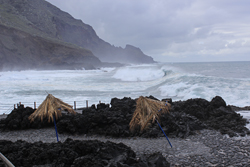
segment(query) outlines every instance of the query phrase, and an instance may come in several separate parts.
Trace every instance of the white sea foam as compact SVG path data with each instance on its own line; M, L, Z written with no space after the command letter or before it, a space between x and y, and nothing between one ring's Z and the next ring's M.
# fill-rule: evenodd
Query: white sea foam
M166 64L135 65L131 66L116 68L102 68L98 70L79 70L71 71L67 70L59 71L32 71L10 72L0 72L0 113L7 113L13 108L13 104L21 102L26 106L33 106L33 102L37 102L37 106L44 100L47 94L46 91L72 105L77 101L77 107L84 107L88 99L89 105L96 104L100 101L107 103L114 97L122 98L127 97L136 98L140 96L147 96L152 95L160 99L170 97L174 100L186 100L190 98L203 98L210 101L214 96L220 96L225 100L227 104L239 106L250 106L250 75L248 78L246 73L241 74L241 78L237 77L230 77L226 69L234 67L230 64L227 66L223 65L225 76L221 68L219 74L215 74L210 75L211 71L205 68L203 63L198 66L183 63L178 65ZM250 67L250 66L244 66L244 68ZM211 68L211 64L207 67Z
M143 66L139 66L141 68L138 68L138 66L132 66L123 67L117 70L115 74L111 77L118 79L119 79L122 81L150 81L155 80L161 78L165 75L165 73L161 68L157 68L157 66L152 66L147 65Z
M250 111L240 111L236 112L238 113L248 120L249 122L250 120ZM250 123L245 126L249 129L250 129Z
M245 81L238 79L222 79L217 77L187 76L181 76L183 77L178 77L174 79L179 81L176 83L177 82L172 83L171 81L163 85L158 88L161 92L161 96L165 96L172 97L177 100L186 100L190 98L203 98L209 100L216 96L220 96L228 103L226 104L230 104L243 107L249 105L250 103L248 99L250 98L250 93L249 89L250 87L245 83L249 81Z

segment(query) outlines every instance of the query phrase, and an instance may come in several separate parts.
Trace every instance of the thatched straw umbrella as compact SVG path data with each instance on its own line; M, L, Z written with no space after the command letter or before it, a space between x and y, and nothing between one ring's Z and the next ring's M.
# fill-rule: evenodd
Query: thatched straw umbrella
M151 99L141 96L137 99L136 111L135 109L135 111L129 125L130 127L130 131L134 132L136 128L139 127L141 132L150 125L151 122L154 123L156 119L159 120L161 114L164 113L168 113L170 109L171 105L168 103L161 101Z
M162 113L168 113L170 109L171 105L168 103L161 101L151 99L140 96L137 100L136 110L135 111L133 115L132 119L129 124L130 127L130 131L134 132L136 128L139 127L141 132L150 125L150 122L154 123L155 120L164 134L169 143L172 149L172 146L167 136L164 131L160 125L160 124L158 121Z
M72 109L72 106L55 97L51 94L48 94L48 95L41 105L40 105L36 111L29 116L29 119L32 123L35 119L36 118L40 118L42 122L44 118L48 118L48 122L52 121L53 122L54 122L57 139L59 142L58 137L56 125L56 119L57 119L62 116L61 110L66 110L70 113L75 114L77 113Z
M70 113L75 114L77 113L74 111L72 106L55 97L51 94L48 94L46 98L43 102L34 113L32 113L29 117L29 119L32 123L35 119L36 118L40 118L42 122L44 118L48 118L48 122L52 121L53 123L55 116L55 119L57 119L62 116L61 112L62 110L66 110Z

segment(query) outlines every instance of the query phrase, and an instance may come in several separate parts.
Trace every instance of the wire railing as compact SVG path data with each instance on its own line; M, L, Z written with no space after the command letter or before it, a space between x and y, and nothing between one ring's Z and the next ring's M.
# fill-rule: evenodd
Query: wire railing
M11 113L13 109L13 107L5 108L0 106L0 114L4 114L5 115L6 114L7 115Z
M11 105L6 105L0 104L0 115L3 114L3 115L7 115L11 113L13 109L17 108L20 105L24 105L26 107L30 107L34 109L37 109L42 102L39 103L35 102L21 102ZM72 101L74 102L64 101L70 105L72 105L73 109L77 110L78 109L87 108L91 106L92 104L96 104L95 105L102 103L101 102L100 100L99 102L90 104L88 100L84 101Z

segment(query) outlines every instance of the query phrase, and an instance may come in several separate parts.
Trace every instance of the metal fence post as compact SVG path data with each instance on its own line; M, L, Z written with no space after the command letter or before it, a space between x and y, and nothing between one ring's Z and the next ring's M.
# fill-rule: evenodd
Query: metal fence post
M74 101L74 110L76 110L76 101Z

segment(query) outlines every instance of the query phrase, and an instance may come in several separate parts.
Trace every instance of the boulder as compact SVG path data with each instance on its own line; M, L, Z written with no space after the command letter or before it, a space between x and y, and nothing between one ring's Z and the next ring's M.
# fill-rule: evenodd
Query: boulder
M221 98L223 97L217 96L215 97L211 100L210 105L214 107L214 108L218 108L222 106L225 107L226 107L226 102Z

